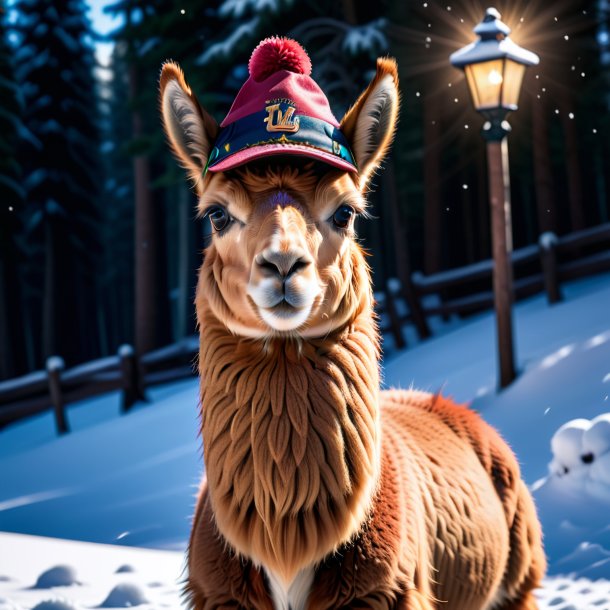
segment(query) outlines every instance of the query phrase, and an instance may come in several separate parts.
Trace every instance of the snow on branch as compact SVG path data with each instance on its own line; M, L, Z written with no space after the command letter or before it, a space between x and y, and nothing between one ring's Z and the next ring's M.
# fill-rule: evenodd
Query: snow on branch
M388 48L388 41L383 31L387 24L385 19L379 19L360 26L350 27L343 41L343 49L350 54L355 55L363 52L372 54L376 54L386 52Z
M197 65L205 65L219 58L224 58L228 57L234 53L234 47L246 36L255 31L259 24L260 18L257 16L236 28L234 32L223 41L210 46L197 60Z
M240 19L245 14L249 12L256 14L264 11L268 11L274 13L278 13L283 6L287 7L291 5L293 0L225 0L219 9L219 15L224 18Z

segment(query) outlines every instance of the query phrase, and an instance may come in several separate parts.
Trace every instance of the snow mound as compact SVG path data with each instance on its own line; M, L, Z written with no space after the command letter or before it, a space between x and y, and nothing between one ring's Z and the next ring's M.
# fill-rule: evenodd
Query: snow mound
M541 609L564 610L610 610L610 581L600 581L593 586L591 582L585 579L570 579L566 577L545 578L542 589L539 589L536 593Z
M99 607L102 608L121 608L137 606L148 602L142 588L137 585L129 583L121 583L114 587L108 596Z
M20 607L13 604L9 599L2 597L0 597L0 610L20 610Z
M123 564L114 572L118 574L121 573L132 573L136 571L134 567L132 565L128 564Z
M78 610L77 606L75 606L69 602L64 600L47 600L41 602L34 607L33 610Z
M76 572L74 568L68 565L58 565L42 573L38 578L34 588L37 589L47 589L55 587L63 587L76 585L80 584L76 577Z
M572 420L563 425L556 431L551 440L553 459L549 465L550 476L561 478L561 486L565 487L567 491L581 493L600 501L610 504L610 413L604 413L591 420L583 419Z

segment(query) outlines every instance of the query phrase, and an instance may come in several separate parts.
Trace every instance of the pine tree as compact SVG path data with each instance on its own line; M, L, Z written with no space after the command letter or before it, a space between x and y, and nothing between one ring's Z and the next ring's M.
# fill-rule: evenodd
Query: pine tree
M28 280L34 292L32 299L33 325L37 344L42 345L41 359L57 352L69 363L87 359L97 353L97 307L96 266L99 255L97 198L102 177L100 169L96 90L93 72L94 58L90 43L90 29L83 0L61 0L51 3L44 0L20 0L17 4L19 18L16 27L20 39L16 56L17 74L24 96L24 123L33 138L24 142L20 152L26 176L25 238L29 246Z
M103 272L100 276L103 314L105 321L106 336L102 338L106 352L114 352L121 343L133 343L134 269L133 263L134 207L134 186L128 135L131 131L131 112L125 101L125 92L128 88L128 84L125 43L118 43L114 48L110 62L111 79L103 84L102 109L103 163L105 178L103 196L104 205L101 210L101 238L103 253Z
M2 102L0 109L0 352L5 355L0 361L0 378L17 374L25 369L25 347L19 275L19 266L23 256L17 240L24 197L24 192L21 181L21 169L15 154L19 133L23 131L20 115L22 110L12 64L12 50L8 43L4 19L4 1L0 5L0 98Z

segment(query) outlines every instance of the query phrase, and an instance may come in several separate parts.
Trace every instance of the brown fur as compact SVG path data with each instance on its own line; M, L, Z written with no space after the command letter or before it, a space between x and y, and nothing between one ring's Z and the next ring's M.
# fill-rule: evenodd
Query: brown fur
M378 335L373 312L369 271L351 225L342 232L332 228L332 213L344 202L362 212L367 178L318 169L313 164L299 163L289 166L271 161L241 170L205 176L199 210L203 213L212 206L223 204L235 220L226 232L213 238L200 272L196 303L200 328L201 426L207 475L201 486L189 547L189 575L186 591L195 610L243 609L274 610L268 574L272 573L287 587L302 570L316 569L306 610L360 609L383 610L534 610L537 606L532 593L546 569L540 530L532 500L521 479L516 459L504 441L477 414L442 397L413 391L379 392ZM377 95L379 82L396 86L395 65L389 60L379 62L377 77L341 123L349 137L369 132L372 118L362 109L381 108L388 115L361 150L360 169L368 175L379 165L392 138L398 93L385 91L382 103L366 98ZM284 282L297 296L310 299L306 322L293 330L279 331L262 315L256 291L266 282L270 291L277 288L259 257L271 250L288 256L298 251L304 264Z

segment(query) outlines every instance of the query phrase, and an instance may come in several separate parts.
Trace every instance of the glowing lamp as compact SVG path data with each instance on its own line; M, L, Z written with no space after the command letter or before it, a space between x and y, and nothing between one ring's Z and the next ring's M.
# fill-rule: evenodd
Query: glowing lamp
M479 39L450 55L450 61L454 66L464 70L475 109L485 115L499 111L509 112L517 109L519 95L526 66L539 64L539 59L537 55L519 46L509 38L510 28L502 22L499 12L494 8L488 8L484 18L474 29Z
M456 67L464 70L475 109L487 119L481 132L486 141L488 165L493 257L493 285L496 316L499 374L499 388L505 388L516 378L517 370L515 364L511 310L513 297L511 258L512 244L511 212L507 136L510 131L510 125L505 119L509 112L517 109L520 91L526 67L540 63L537 55L520 47L509 38L510 28L502 21L496 8L488 8L483 21L473 28L479 39L450 55L450 62Z

